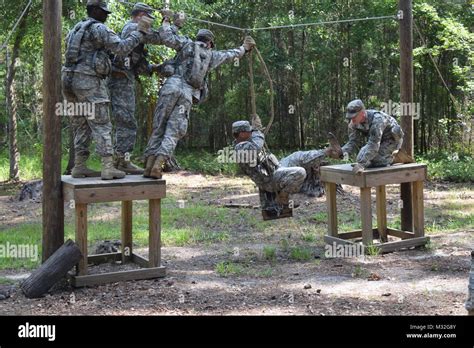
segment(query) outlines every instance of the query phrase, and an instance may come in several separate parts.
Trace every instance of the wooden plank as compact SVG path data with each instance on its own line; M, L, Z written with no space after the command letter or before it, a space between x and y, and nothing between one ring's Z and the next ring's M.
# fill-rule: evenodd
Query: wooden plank
M416 235L412 232L408 232L395 229L388 228L387 231L388 234L402 239L408 239L416 237L414 236Z
M329 171L325 171L322 169L327 167L321 167L321 181L330 183L350 185L350 186L365 187L365 178L361 175L354 175L351 168L351 172L341 171L335 171L331 170Z
M122 248L121 246L122 254L122 262L125 263L131 259L133 244L132 229L133 201L122 201L121 228L121 234Z
M112 262L120 261L122 258L122 253L120 252L116 252L114 253L109 253L93 255L88 256L88 263L91 264L97 265L98 264Z
M339 233L337 236L338 238L346 240L348 239L361 238L362 236L362 230L355 230L357 231L353 231L344 233Z
M145 268L149 268L149 260L146 259L146 258L139 255L135 253L133 253L132 256L132 262L136 263L137 264L141 267Z
M361 213L362 231L362 235L363 243L365 246L369 245L373 243L372 217L371 198L371 188L360 188L360 205Z
M145 178L141 175L127 175L124 179L110 180L102 180L99 178L73 178L70 176L62 176L61 179L64 185L68 187L76 189L87 188L104 188L119 187L128 186L126 187L135 186L166 186L166 180L157 180Z
M140 269L127 271L115 272L82 276L75 276L71 277L73 287L80 287L104 284L108 283L117 282L136 280L140 280L158 278L166 276L166 267L156 267L154 268Z
M103 188L91 188L75 189L75 198L76 203L90 203L103 202L122 201L143 200L163 198L166 196L166 187L162 185L156 185L152 186L144 185L127 187L129 186Z
M328 244L333 245L333 243L336 243L336 245L353 245L354 243L348 240L341 239L336 237L330 236L325 235L324 238L325 243Z
M385 185L376 187L376 201L377 223L377 229L382 242L387 242L387 223L386 200L386 189Z
M418 169L427 168L426 164L420 163L411 163L409 164L397 164L390 166L385 167L369 168L364 170L363 175L386 174L390 172L399 172L410 171ZM344 164L342 165L338 165L322 166L320 170L321 170L321 176L323 173L330 174L335 173L352 174L352 164Z
M413 186L413 221L414 233L415 237L420 237L424 236L424 198L423 194L424 182L422 181L418 181L413 183L412 188Z
M417 238L412 238L400 241L397 241L380 244L379 247L383 253L385 253L407 248L426 245L425 244L429 241L429 237L415 237Z
M161 266L161 199L151 199L149 202L149 268Z
M426 168L424 167L420 168L407 169L400 171L388 171L380 173L372 173L374 174L367 173L365 174L366 178L366 187L374 187L383 185L404 183L417 181L421 181L425 180L426 176Z
M75 224L76 242L82 254L82 258L78 265L77 270L79 275L87 275L88 259L87 230L87 204L75 204Z
M336 194L337 189L336 184L325 182L326 198L327 205L328 225L328 235L335 237L339 236L338 235L337 207Z

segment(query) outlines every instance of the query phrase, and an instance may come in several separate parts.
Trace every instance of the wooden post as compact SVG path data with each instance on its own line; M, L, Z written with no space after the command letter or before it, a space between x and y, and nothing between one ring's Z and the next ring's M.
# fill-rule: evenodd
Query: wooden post
M150 199L149 202L149 267L161 267L161 199Z
M413 183L413 204L414 226L414 231L415 237L424 237L424 199L423 195L424 181L417 181Z
M77 273L80 275L86 275L88 268L88 241L87 233L88 235L87 226L87 204L79 203L81 204L76 204L75 211L76 218L75 223L76 238L76 242L82 254L82 258L78 265Z
M42 207L43 225L42 258L43 262L47 259L59 248L64 244L64 205L62 197L61 176L61 118L56 113L56 104L62 101L61 90L61 28L62 0L43 1L43 45L43 112L44 116L43 125L44 148L43 153L43 202Z
M332 183L325 183L326 192L326 196L328 219L328 235L334 237L338 237L338 231L337 210L337 206L336 195L337 189L336 184Z
M386 201L386 188L384 184L380 186L376 187L376 199L377 221L377 228L382 242L388 242L387 235L387 224Z
M399 9L402 13L403 17L400 21L400 103L413 103L413 37L412 0L399 0ZM413 231L412 198L412 194L411 183L403 183L401 186L401 199L403 203L401 210L401 229L407 231ZM404 114L403 111L412 109L410 108L402 108L401 121L401 126L404 132L404 140L402 148L408 154L414 157L413 148L413 119L411 114Z
M361 214L362 230L362 234L363 244L366 246L373 244L372 216L371 201L371 187L366 187L364 188L360 188L360 204Z
M121 228L122 234L121 232L122 246L122 262L125 263L131 259L133 248L132 225L133 205L133 201L122 201L122 223Z

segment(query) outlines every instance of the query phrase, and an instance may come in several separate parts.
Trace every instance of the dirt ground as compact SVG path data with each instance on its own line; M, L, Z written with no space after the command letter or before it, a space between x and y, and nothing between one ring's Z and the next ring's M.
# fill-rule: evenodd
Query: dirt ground
M467 298L468 275L470 267L470 252L474 244L474 230L456 230L430 234L431 244L427 249L416 249L360 258L325 259L321 232L315 239L306 242L306 246L311 249L311 259L301 260L290 259L282 246L282 241L301 244L300 237L310 226L324 232L325 224L313 217L326 211L325 198L311 198L297 194L294 198L301 206L294 210L294 219L278 220L264 223L268 228L254 230L231 226L231 237L225 241L178 247L163 247L163 265L167 267L167 277L161 279L111 284L87 288L74 289L68 285L60 286L41 299L27 299L19 290L14 290L10 298L0 301L0 315L250 315L466 315L464 304ZM258 199L254 186L250 181L242 178L210 177L184 172L166 175L169 195L176 199L219 206L227 203L257 205ZM434 210L426 220L427 225L435 223L437 219L449 219L443 212L446 200L454 200L466 207L466 213L471 215L474 204L474 188L464 185L427 183L425 193L425 208ZM17 202L10 196L1 196L0 201L0 223L3 227L41 220L41 204L32 202ZM338 196L338 204L342 212L357 214L357 191L344 185L345 194ZM223 276L216 271L216 265L224 261L243 265L244 272ZM389 219L397 215L397 187L389 187L387 195ZM261 255L264 245L277 245L275 258L270 262ZM0 277L25 277L25 271L0 270ZM257 221L261 219L259 209L249 209ZM237 215L240 209L230 209L230 214ZM104 207L104 212L117 216L118 211L109 212Z

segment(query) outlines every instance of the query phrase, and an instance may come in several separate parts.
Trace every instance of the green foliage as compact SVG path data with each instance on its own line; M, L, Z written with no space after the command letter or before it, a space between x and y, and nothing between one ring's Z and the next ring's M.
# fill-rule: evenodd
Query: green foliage
M290 249L290 259L298 261L307 261L311 259L312 257L312 252L309 248L305 247L295 246Z
M474 182L474 169L473 154L463 153L454 153L450 154L442 152L443 153L431 153L425 156L417 158L417 161L425 163L428 165L428 177L432 180L443 180L457 182Z

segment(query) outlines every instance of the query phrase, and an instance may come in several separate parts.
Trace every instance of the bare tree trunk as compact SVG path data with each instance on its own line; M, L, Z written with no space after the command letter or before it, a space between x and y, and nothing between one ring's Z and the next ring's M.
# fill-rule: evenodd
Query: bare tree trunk
M29 9L21 19L18 27L18 31L15 37L11 59L7 64L8 65L8 69L6 81L7 107L8 117L9 150L10 166L9 176L10 180L17 181L20 179L19 172L19 162L20 154L18 149L17 134L17 121L18 117L17 98L15 91L16 62L19 55L19 51L26 28L26 20ZM9 57L7 51L7 62Z

